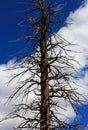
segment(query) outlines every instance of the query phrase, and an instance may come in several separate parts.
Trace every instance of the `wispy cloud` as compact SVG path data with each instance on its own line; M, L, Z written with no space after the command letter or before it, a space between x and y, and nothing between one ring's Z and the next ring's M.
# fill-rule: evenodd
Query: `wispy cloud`
M74 46L73 45L72 50L73 50L79 53L74 53L75 59L81 64L78 66L80 71L80 75L82 72L83 76L82 77L80 76L81 77L77 80L75 81L78 82L79 82L82 87L83 85L83 89L84 87L87 93L88 77L88 72L86 68L84 73L83 75L83 71L85 67L88 63L88 2L86 1L84 6L82 6L74 12L71 12L69 16L66 21L67 23L71 23L69 24L67 24L67 26L60 29L60 31L58 33L60 34L66 39L70 42L74 44L78 44ZM84 91L80 89L81 90L79 90L81 94ZM78 67L76 66L78 64L75 64L75 67Z
M81 65L80 68L85 66L86 65L88 61L87 62L88 54L88 2L86 2L84 6L82 6L74 12L71 12L69 16L66 21L68 23L66 27L61 28L61 29L58 33L60 34L69 41L74 44L78 44L78 46L74 46L74 50L78 52L79 52L81 53L76 53L75 55L77 62L78 60Z
M72 47L73 50L77 52L80 52L78 53L74 53L75 58L80 64L78 67L76 63L75 65L74 63L74 66L79 68L79 78L74 80L76 81L75 82L79 84L78 91L79 93L83 95L88 99L88 66L87 68L88 64L88 1L85 1L85 4L78 9L74 12L71 12L69 16L66 21L68 23L67 26L64 27L60 29L58 33L61 35L70 42L74 44L78 44L77 45ZM85 129L85 130L88 129L88 124Z

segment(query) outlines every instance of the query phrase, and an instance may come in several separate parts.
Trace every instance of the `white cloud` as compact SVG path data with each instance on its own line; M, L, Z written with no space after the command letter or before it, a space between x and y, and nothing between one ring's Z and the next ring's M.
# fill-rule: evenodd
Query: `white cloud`
M88 60L88 3L87 1L83 7L82 6L74 12L71 12L66 22L68 23L72 23L70 24L69 24L65 27L61 28L59 32L58 33L62 35L65 39L74 44L79 44L72 47L73 48L70 48L80 53L74 53L75 58L80 64L79 69L83 67L86 67L84 66L88 63L87 58ZM78 90L82 95L83 93L86 97L88 92L87 86L88 84L88 73L86 70L85 75L85 76L76 80L80 86L79 88L78 86Z
M0 120L1 120L8 114L14 110L14 103L15 105L19 103L23 98L21 100L21 97L16 99L17 100L12 100L10 104L7 103L7 101L8 97L12 95L14 91L15 91L18 84L20 85L19 82L19 78L20 78L20 81L23 81L28 78L29 73L30 74L29 72L22 76L24 77L21 78L19 77L17 78L16 78L9 83L9 86L8 83L12 78L14 74L18 74L18 73L22 72L22 69L8 70L12 66L18 63L15 62L15 59L9 61L7 62L9 63L0 65ZM0 123L0 128L1 130L5 130L9 129L9 130L18 125L15 124L18 124L19 120L17 118L16 120L14 119L12 120L10 120L3 122ZM28 98L29 103L33 102L31 101L35 99L35 96L33 92L31 92ZM27 100L25 99L25 97L23 101Z
M58 33L60 34L69 41L74 44L78 44L78 46L75 46L73 47L75 51L79 52L81 53L78 53L74 56L76 56L76 60L79 61L80 65L81 63L81 67L84 67L87 61L86 60L88 52L88 1L87 3L86 1L85 6L82 7L82 6L77 10L75 12L71 12L66 22L69 23L71 23L66 26L66 27L61 28L61 29Z
M9 87L7 87L7 82L9 81L9 77L11 73L8 71L5 70L8 68L8 63L7 65L3 64L5 65L0 65L0 120L11 110L11 106L9 106L5 104L7 99L6 97L10 94L11 90L10 91ZM1 122L0 125L0 129L5 130L9 128L10 129L9 125L10 126L12 126L10 122L8 123L4 123L4 126Z

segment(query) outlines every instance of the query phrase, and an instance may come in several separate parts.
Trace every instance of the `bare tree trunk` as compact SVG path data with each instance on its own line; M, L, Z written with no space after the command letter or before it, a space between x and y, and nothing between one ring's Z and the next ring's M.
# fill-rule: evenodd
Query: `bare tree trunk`
M41 48L41 66L40 64L41 72L41 100L40 115L40 130L50 130L50 122L49 118L50 114L50 108L49 97L49 93L48 78L48 56L47 52L46 37L46 33L47 29L46 24L47 26L46 21L46 16L45 12L46 14L45 10L42 10L42 20L41 35L41 46L40 44Z
M45 48L44 45L45 47L44 43L45 44L44 42L43 45L44 48L42 48L43 53L42 51L41 62L41 105L40 112L41 116L40 119L41 117L40 122L41 120L40 125L40 130L49 130L49 117L50 115L49 112L50 114L49 110L50 112L49 107L49 88L48 84L47 71L48 73L47 68L48 61L47 58L47 52Z

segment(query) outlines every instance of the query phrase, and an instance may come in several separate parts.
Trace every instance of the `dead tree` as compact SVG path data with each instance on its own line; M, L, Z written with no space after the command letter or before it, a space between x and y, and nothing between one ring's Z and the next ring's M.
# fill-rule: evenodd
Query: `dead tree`
M61 109L65 109L64 106L62 107L60 102L64 102L71 105L75 112L74 103L78 103L78 104L82 103L80 99L80 95L76 90L73 84L72 78L73 80L75 68L74 67L73 62L75 62L74 57L70 56L68 53L72 51L68 47L73 45L67 41L59 35L55 33L51 26L54 24L59 24L60 22L59 20L55 21L54 18L58 15L62 15L62 11L58 9L57 11L55 8L54 2L53 4L51 0L28 0L29 8L28 13L26 10L26 15L25 17L24 24L27 23L27 32L25 36L23 38L29 43L28 46L30 50L31 48L33 52L30 56L28 54L20 59L20 62L10 69L15 69L19 70L19 74L18 72L12 79L13 80L18 77L19 77L19 81L15 91L9 98L9 100L15 100L13 99L17 97L21 99L23 99L15 105L15 110L6 117L15 118L19 118L20 122L16 128L14 129L21 130L48 130L63 129L67 128L69 129L73 128L78 129L77 126L73 125L68 126L66 122L60 118L61 113L60 112ZM30 102L30 96L33 96L33 98Z

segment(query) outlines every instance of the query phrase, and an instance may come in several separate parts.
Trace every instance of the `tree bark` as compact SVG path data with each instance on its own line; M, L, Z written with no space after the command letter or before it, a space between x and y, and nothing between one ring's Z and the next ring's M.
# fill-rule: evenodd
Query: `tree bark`
M46 24L47 26L46 21L46 13L44 9L42 9L42 19L41 17L42 21L41 34L41 44L40 42L41 46L40 44L41 49L40 47L41 51L41 67L40 65L41 71L41 100L40 115L40 130L50 130L50 118L49 120L50 114L50 108L49 97L49 93L48 78L48 59L47 48L46 41L47 43L46 36L47 28Z

